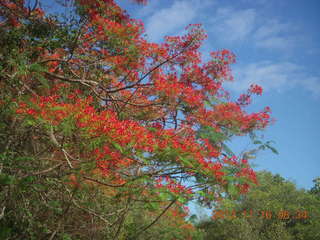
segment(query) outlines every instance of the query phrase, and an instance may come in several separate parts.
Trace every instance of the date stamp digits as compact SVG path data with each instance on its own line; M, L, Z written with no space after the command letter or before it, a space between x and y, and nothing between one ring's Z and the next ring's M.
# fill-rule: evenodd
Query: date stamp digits
M243 218L253 218L274 219L284 220L295 219L308 219L309 217L308 211L304 210L298 210L294 212L291 212L287 210L281 210L277 212L275 212L267 210L256 211L252 210L243 210L242 212L238 212L234 210L214 210L212 218L215 219L233 219L242 217Z

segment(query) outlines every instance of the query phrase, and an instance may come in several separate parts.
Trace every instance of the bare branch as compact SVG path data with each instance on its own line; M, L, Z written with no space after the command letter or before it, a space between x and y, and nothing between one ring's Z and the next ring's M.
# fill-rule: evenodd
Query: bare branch
M94 85L94 86L98 85L98 82L92 80L80 79L69 78L64 76L48 72L45 72L45 74L52 78L58 79L63 81L72 82L80 83L87 86L90 86Z
M73 204L78 208L91 214L97 217L104 222L109 225L111 225L111 223L99 214L98 214L92 210L91 209L82 207L78 204L77 204L75 200L72 200Z
M89 177L83 176L84 179L100 184L105 186L112 187L123 187L125 184L126 183L117 185L112 184L108 184L95 179Z
M57 168L61 166L63 164L61 163L60 163L56 165L47 169L40 171L28 174L22 177L26 177L40 175L45 174L52 171Z
M73 167L69 159L69 157L71 157L69 153L68 155L68 152L63 148L62 147L58 142L54 135L53 131L53 127L51 126L49 134L50 138L55 145L61 149L70 168L73 169Z
M181 54L191 45L192 41L190 41L181 51L175 54L171 57L170 57L164 61L154 67L141 77L139 80L132 84L124 87L112 90L109 90L108 93L112 93L127 89L135 87L140 83L148 76L153 72L165 64L169 62L174 59Z
M172 200L168 206L162 211L160 215L159 215L149 224L136 233L131 239L137 239L138 236L145 231L154 225L166 212L177 200L178 199L173 199L175 200Z

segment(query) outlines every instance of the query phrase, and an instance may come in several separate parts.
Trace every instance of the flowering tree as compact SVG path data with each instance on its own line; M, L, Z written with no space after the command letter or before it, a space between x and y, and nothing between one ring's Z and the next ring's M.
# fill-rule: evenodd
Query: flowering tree
M41 202L43 209L59 211L54 221L46 225L46 230L51 238L63 231L72 233L71 227L60 227L69 220L65 217L77 209L86 217L94 218L108 226L107 234L113 238L124 236L123 229L135 208L147 209L156 213L150 223L135 227L130 237L135 239L150 228L172 208L182 208L189 200L196 199L203 203L209 204L227 194L233 196L247 192L250 185L256 183L256 177L246 158L236 158L224 142L235 136L243 136L265 128L270 123L269 108L253 113L247 113L244 108L248 105L252 94L262 95L261 87L254 85L236 101L231 101L228 94L222 87L223 82L233 80L229 65L235 62L235 55L227 50L212 52L209 62L203 62L199 49L206 36L200 25L189 25L184 36L166 37L164 42L160 44L149 42L143 37L143 22L133 19L112 0L79 0L60 6L71 10L69 17L54 16L45 13L38 0L32 7L22 0L5 0L0 2L0 42L3 47L0 51L1 106L1 155L4 167L2 181L6 193L2 199L4 204L8 200L13 189L19 192L22 185ZM39 210L39 218L49 222L48 217ZM136 0L140 4L146 1Z

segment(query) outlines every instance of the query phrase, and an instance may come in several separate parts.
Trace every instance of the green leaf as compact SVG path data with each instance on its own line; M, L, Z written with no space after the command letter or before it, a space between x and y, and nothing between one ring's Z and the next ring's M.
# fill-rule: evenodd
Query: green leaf
M221 144L225 152L230 156L234 156L235 154L233 152L226 144L222 143Z
M39 74L37 74L37 76L40 82L45 88L49 89L50 88L48 80L41 75Z
M206 100L204 100L205 105L209 107L210 107L214 106L210 101Z
M214 103L219 104L223 103L224 102L220 100L214 96L210 96L210 101Z
M269 144L272 144L274 142L272 141L268 141L264 144L265 148L266 148L270 149L273 153L278 154L279 154L277 150Z
M189 221L194 224L196 224L198 220L198 219L197 215L194 214L189 217Z
M206 193L200 190L201 191L197 191L197 194L201 195L199 196L205 197L206 195Z
M65 136L71 136L75 129L75 125L72 117L67 117L69 118L64 119L62 123L61 122L62 131Z
M61 106L55 106L50 108L52 109L50 110L55 111L64 110L65 108Z
M32 119L26 119L25 124L29 126L33 126L36 125L36 121L35 121Z
M233 184L229 184L227 188L228 193L233 196L238 194L238 190L237 189Z
M71 236L68 234L63 234L62 239L65 240L72 240Z
M160 192L159 196L162 201L165 201L169 199L170 197L170 195L166 192Z
M276 148L269 146L271 145L266 145L266 147L270 149L273 153L278 154L280 153L275 149Z
M183 204L187 202L187 199L181 196L179 196L178 199L179 202L183 203Z
M31 64L29 67L29 71L34 72L40 72L44 71L44 69L40 64L34 63L35 64Z
M227 138L224 134L219 132L211 131L209 134L209 139L212 143L216 143L221 142L227 140Z
M225 176L224 178L226 181L230 183L231 182L235 180L235 177L231 176Z
M9 239L11 235L12 229L6 226L1 226L0 231L0 239Z
M190 167L194 165L192 164L191 161L184 157L180 156L179 155L180 160L185 164L183 165Z
M159 202L149 202L151 203L147 203L149 204L147 205L150 210L157 210L159 207Z
M0 174L0 184L3 185L12 185L16 183L16 178L13 176L5 174Z
M156 132L158 130L156 128L152 127L148 127L148 131L149 130L152 132Z
M223 132L218 132L213 128L209 126L202 126L198 132L197 135L198 138L209 139L210 143L213 144L219 143L224 141L229 139L228 138Z
M113 142L112 145L118 150L122 153L123 151L123 147L122 149L121 145L117 144L119 143Z

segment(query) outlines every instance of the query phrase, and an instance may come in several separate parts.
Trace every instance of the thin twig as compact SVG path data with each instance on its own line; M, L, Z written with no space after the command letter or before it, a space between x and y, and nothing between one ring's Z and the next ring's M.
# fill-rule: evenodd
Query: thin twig
M181 54L191 45L192 41L190 41L181 51L175 54L171 57L168 58L164 61L154 67L142 76L139 80L134 83L130 85L128 85L124 87L112 90L109 90L108 93L112 93L127 89L132 88L136 86L141 82L148 76L153 72L159 68L163 65L169 62L177 57Z
M55 169L61 166L63 164L61 163L60 163L56 165L47 169L40 171L28 174L24 176L23 177L23 178L26 177L40 175L47 173L54 170Z
M95 179L89 177L83 176L84 179L100 184L105 186L112 187L122 187L127 183L116 185L112 184L108 184Z
M4 206L1 211L0 217L0 221L4 216L4 214L6 207Z
M91 86L93 85L95 86L99 84L96 81L84 79L78 79L70 78L60 75L48 72L45 72L45 74L52 78L54 78L65 81L71 82L75 82L80 83L87 86Z
M172 200L170 204L162 211L160 215L159 215L149 224L143 228L139 231L132 237L130 238L133 239L137 239L138 236L145 231L154 225L166 212L177 200L178 199L173 199L175 200Z
M70 156L71 158L70 154L68 154L66 150L63 148L62 147L58 142L54 135L53 131L53 127L51 126L50 130L50 134L49 134L52 141L55 145L61 149L64 154L65 158L66 159L68 164L71 169L73 169L73 167L69 159Z
M97 217L109 225L111 225L111 223L103 217L100 215L96 213L92 210L87 208L82 207L78 204L77 204L75 200L71 201L75 204L74 205L80 209L85 211Z

